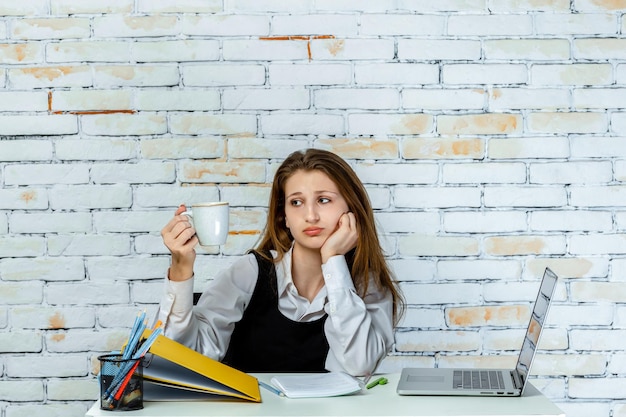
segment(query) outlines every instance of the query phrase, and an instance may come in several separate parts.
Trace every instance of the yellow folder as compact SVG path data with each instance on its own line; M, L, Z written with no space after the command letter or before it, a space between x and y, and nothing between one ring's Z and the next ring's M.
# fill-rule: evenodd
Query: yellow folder
M254 377L210 358L160 334L149 349L144 360L143 372L144 384L144 400L152 401L187 400L240 399L254 402L261 402L258 380ZM152 332L147 329L142 335L146 339Z

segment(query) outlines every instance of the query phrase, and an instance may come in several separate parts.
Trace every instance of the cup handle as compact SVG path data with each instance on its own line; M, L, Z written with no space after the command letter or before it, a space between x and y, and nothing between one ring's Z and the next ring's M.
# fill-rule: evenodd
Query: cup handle
M187 210L182 213L179 214L184 215L185 215L191 218L192 219L193 219L193 215L191 210Z

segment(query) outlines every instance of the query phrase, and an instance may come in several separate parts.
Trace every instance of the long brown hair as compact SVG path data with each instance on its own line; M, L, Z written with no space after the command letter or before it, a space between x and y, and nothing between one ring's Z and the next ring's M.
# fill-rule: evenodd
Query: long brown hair
M285 183L296 171L319 171L324 173L336 184L339 191L347 203L349 210L355 215L359 239L355 249L346 254L346 259L350 268L352 279L359 295L363 298L367 293L370 276L374 278L374 282L380 290L388 290L392 293L394 308L394 322L397 323L404 310L404 299L393 278L384 256L377 233L373 211L368 195L362 183L354 171L342 158L328 151L316 149L294 152L286 158L275 173L269 200L267 223L261 240L256 249L262 254L274 249L277 253L277 261L281 260L284 255L291 247L293 238L285 223Z

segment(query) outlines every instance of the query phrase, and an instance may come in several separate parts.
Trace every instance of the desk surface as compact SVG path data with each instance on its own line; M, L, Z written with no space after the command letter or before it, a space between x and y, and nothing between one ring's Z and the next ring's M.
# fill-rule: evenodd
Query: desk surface
M400 374L387 375L389 383L385 385L379 385L369 390L365 389L361 394L339 397L299 399L291 399L275 395L261 388L262 403L226 401L160 402L145 401L143 410L121 413L100 410L100 404L97 400L85 416L92 417L111 417L115 415L153 417L240 416L322 416L326 417L365 416L401 416L438 417L445 416L466 417L470 416L509 417L531 416L536 417L565 417L564 413L544 396L532 385L527 386L523 397L448 397L426 396L401 396L395 393ZM257 379L268 382L272 375L256 374Z

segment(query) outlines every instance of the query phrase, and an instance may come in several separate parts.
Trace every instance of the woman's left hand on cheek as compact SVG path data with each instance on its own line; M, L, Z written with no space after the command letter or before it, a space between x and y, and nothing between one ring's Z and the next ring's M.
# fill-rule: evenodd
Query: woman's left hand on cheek
M347 212L340 216L336 230L330 235L321 248L322 262L324 263L331 257L337 255L344 255L356 246L358 239L358 233L355 215L351 212Z

